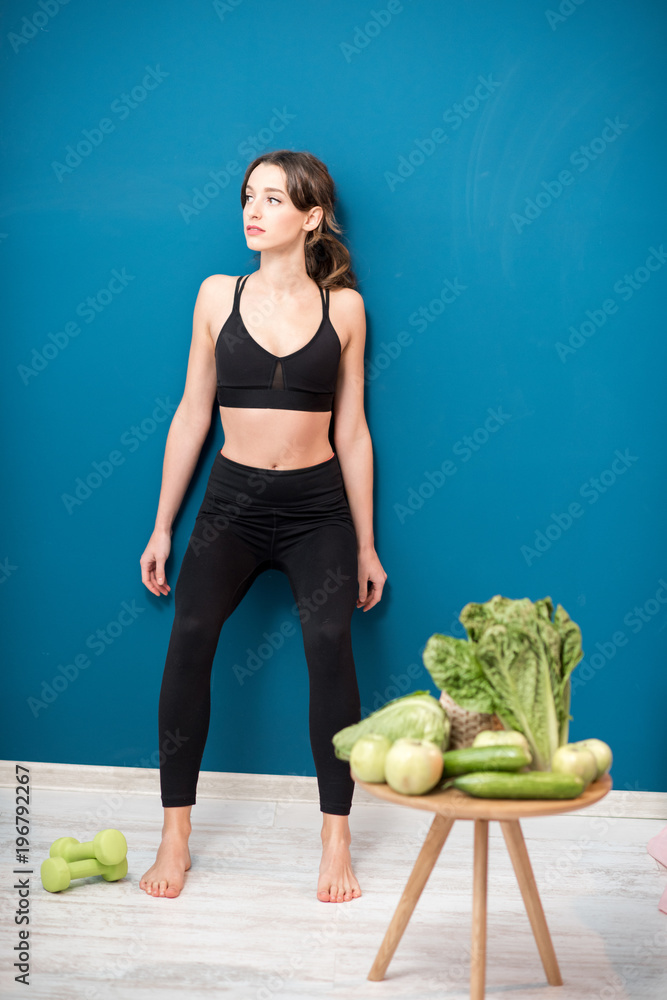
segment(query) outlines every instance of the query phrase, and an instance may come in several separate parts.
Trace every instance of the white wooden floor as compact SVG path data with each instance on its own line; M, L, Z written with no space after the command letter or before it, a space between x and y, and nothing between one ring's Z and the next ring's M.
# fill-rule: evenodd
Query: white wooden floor
M38 1000L162 1000L222 997L245 1000L333 997L465 1000L468 996L470 923L472 888L472 823L456 822L382 982L366 979L433 815L377 801L357 788L350 818L353 864L364 895L345 904L320 903L315 896L319 860L321 820L314 777L201 774L190 845L193 863L180 898L148 898L137 883L154 859L162 822L157 770L31 763L31 965L29 989L14 983L17 891L12 889L14 822L13 762L0 764L1 840L3 846L0 996ZM585 812L521 822L564 982L559 988L547 984L498 824L490 823L488 911L487 996L507 1000L664 1000L667 996L667 916L657 909L667 879L667 871L646 852L647 841L667 824L667 795L617 791ZM121 828L128 841L128 876L115 884L91 877L56 895L41 887L39 867L55 837L68 835L84 841L105 827Z

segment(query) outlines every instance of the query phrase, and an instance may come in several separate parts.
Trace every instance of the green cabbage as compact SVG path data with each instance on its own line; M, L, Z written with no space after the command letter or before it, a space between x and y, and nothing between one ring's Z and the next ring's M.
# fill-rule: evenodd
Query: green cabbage
M526 736L533 754L533 768L548 770L554 751L568 740L571 684L570 674L583 655L580 629L559 604L552 621L553 605L549 597L532 602L527 598L514 600L496 595L485 603L469 603L462 609L459 619L466 629L469 639L463 640L435 633L429 639L421 657L435 684L465 710L477 712L495 712L506 728L521 732Z
M432 740L442 751L447 748L450 730L450 719L442 704L427 691L416 691L408 695L394 699L356 724L351 725L337 732L332 740L336 757L349 762L350 753L356 740L371 733L383 735L393 741L402 737Z

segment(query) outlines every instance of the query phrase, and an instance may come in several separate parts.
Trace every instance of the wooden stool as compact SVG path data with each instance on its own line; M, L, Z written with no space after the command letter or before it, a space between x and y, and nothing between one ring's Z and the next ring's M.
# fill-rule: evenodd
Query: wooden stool
M413 796L396 793L387 783L377 784L360 781L351 770L352 778L371 795L394 803L435 813L433 821L371 969L367 978L374 981L382 980L455 820L475 820L470 991L470 1000L483 1000L485 991L488 838L488 825L491 820L499 821L519 886L548 982L552 985L562 985L562 980L519 821L520 818L556 814L581 809L603 798L612 787L611 777L607 774L594 782L577 798L564 800L521 800L473 798L454 788L434 791L423 796Z

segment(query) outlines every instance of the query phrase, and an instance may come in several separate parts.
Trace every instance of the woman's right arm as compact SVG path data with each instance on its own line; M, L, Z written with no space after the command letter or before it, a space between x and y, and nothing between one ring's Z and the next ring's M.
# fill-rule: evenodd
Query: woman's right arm
M165 566L171 547L172 526L196 466L202 447L210 428L214 401L217 388L214 345L210 329L217 297L213 294L219 287L220 276L211 276L201 283L194 310L193 330L183 397L172 419L166 442L161 489L154 530L140 561L143 582L152 593L166 595L170 589L166 579Z

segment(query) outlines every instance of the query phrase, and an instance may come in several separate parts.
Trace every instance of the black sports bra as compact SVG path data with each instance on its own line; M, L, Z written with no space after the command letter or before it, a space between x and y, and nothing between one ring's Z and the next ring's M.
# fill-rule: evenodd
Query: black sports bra
M250 336L241 317L239 309L240 295L249 275L239 277L236 284L233 309L221 330L215 345L215 357L217 377L217 401L220 406L273 408L316 411L327 411L332 409L341 350L340 340L329 319L329 290L324 294L320 286L324 314L320 326L312 338L300 349L282 357L271 354Z

